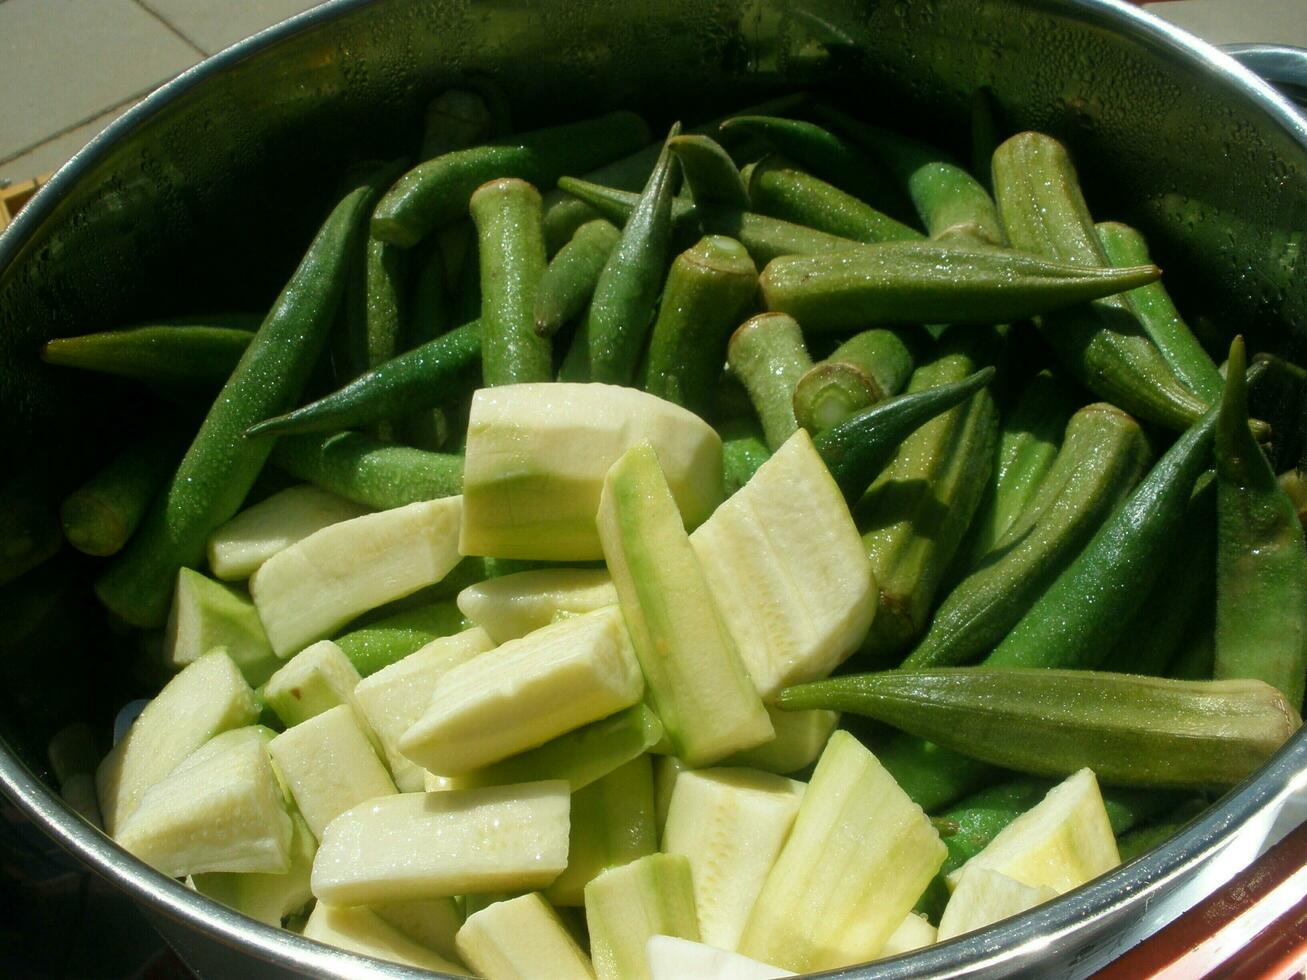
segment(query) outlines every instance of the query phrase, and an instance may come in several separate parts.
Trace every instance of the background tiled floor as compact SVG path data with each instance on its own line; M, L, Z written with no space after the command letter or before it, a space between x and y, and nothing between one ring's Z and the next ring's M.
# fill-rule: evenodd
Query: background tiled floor
M0 0L0 181L19 182L57 168L102 128L159 84L223 47L317 4L318 0ZM1307 46L1307 0L1170 0L1149 4L1149 9L1215 42L1273 41Z

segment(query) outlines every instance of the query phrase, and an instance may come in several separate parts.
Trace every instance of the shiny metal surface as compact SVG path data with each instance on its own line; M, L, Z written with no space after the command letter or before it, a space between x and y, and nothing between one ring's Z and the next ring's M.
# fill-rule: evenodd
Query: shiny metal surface
M1307 123L1284 98L1228 56L1116 0L643 0L629 4L589 0L334 0L208 60L160 90L105 131L59 173L0 238L0 443L11 466L36 465L40 450L83 445L98 419L108 428L126 400L120 388L57 375L33 357L41 340L187 310L260 308L285 280L347 160L402 151L415 136L423 100L469 72L494 75L524 120L570 118L617 105L642 108L661 124L672 107L690 106L697 117L798 85L826 90L873 118L962 148L969 95L981 83L992 89L1007 127L1045 129L1071 145L1095 211L1142 227L1185 309L1201 309L1230 333L1238 328L1299 357L1307 350ZM1161 848L1068 896L986 931L903 958L830 975L845 977L1084 975L1119 952L1133 926L1169 918L1252 858L1285 798L1307 782L1307 733L1300 733L1269 765ZM84 682L78 697L52 697L39 727L0 705L0 786L63 846L139 900L186 959L204 976L409 976L412 972L340 953L251 922L154 873L70 813L49 789L42 759L44 736L63 723L66 703L111 712L89 669L100 649L67 649L45 693Z

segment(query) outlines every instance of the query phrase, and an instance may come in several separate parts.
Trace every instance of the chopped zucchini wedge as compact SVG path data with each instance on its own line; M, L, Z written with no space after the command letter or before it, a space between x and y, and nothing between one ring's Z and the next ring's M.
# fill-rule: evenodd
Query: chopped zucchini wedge
M218 648L224 648L252 686L262 685L279 665L253 603L243 590L213 580L188 568L181 568L164 634L164 652L167 662L179 668Z
M651 980L769 980L797 976L791 971L762 963L739 954L694 941L657 934L649 939L647 949Z
M244 510L213 532L208 541L207 552L210 567L217 578L227 581L241 580L250 577L268 558L321 529L366 514L367 508L311 485L301 485L285 489Z
M941 942L969 932L975 931L1036 906L1056 897L1058 893L1047 885L1031 887L985 866L974 866L965 870L951 896L940 920L937 940Z
M484 629L498 644L520 637L553 622L558 613L583 613L617 604L617 596L608 574L604 569L558 568L525 571L490 579L467 587L457 597L458 608L468 619Z
M281 666L267 681L263 690L264 700L286 727L295 726L338 705L353 703L353 691L360 681L360 674L336 644L324 639L309 646Z
M317 848L317 839L297 810L290 813L292 824L289 871L282 873L239 873L217 872L194 874L190 884L200 893L263 923L279 928L287 917L299 912L312 900L310 878L313 861Z
M469 916L457 937L458 949L464 961L486 980L534 980L539 977L554 980L593 980L595 975L589 958L568 931L555 911L538 892L533 892L513 899L497 902Z
M840 713L818 709L802 711L789 711L767 706L768 714L776 734L773 740L732 755L722 762L722 766L752 768L783 775L796 772L812 764L820 755L839 721Z
M602 873L585 886L586 918L590 933L592 962L599 980L652 980L646 949L649 939L658 934L698 941L699 935L689 861L683 856L655 853Z
M344 950L407 966L458 976L467 975L467 971L457 964L411 940L366 907L335 907L318 901L303 930L304 937Z
M934 944L938 940L936 927L923 915L913 912L908 914L887 940L877 956L878 960L899 955Z

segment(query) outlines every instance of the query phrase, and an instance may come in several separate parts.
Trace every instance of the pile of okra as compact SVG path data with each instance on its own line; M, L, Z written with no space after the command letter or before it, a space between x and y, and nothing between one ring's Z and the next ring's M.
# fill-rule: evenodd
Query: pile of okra
M9 598L36 588L62 542L96 559L95 592L115 620L150 633L163 624L179 569L203 567L206 536L250 502L294 479L379 510L459 493L469 400L477 387L558 380L636 386L703 416L722 436L728 494L800 427L810 432L862 531L879 591L879 611L862 646L832 678L784 691L782 707L838 709L946 836L954 869L1061 776L1088 764L1099 775L1126 859L1149 847L1263 762L1298 726L1307 656L1307 489L1295 469L1277 475L1270 459L1296 434L1273 432L1248 404L1307 398L1307 371L1273 354L1200 343L1175 306L1136 229L1092 218L1067 149L1051 136L1024 131L999 142L986 98L976 99L976 158L968 164L804 95L786 97L653 140L647 122L629 111L517 133L500 95L488 88L444 91L430 106L415 158L351 167L336 203L267 315L192 316L49 342L40 355L51 364L115 374L199 411L199 426L153 425L56 509L12 480L0 579ZM467 557L439 594L525 565Z

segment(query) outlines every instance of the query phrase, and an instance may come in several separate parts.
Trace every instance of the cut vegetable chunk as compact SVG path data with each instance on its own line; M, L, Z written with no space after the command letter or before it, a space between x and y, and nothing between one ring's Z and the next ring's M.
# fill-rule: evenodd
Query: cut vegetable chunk
M358 723L353 709L347 705L339 705L287 730L274 738L269 747L273 759L283 774L299 809L315 836L321 841L326 828L337 816L365 801L396 793L395 786Z
M784 775L803 769L818 758L839 721L840 713L817 709L806 711L788 711L768 705L767 710L776 734L773 740L735 754L722 761L725 766L753 768Z
M224 648L252 686L263 684L279 665L252 601L242 590L214 581L188 568L181 568L164 635L164 650L167 661L178 667L183 667L215 649Z
M367 908L349 907L335 907L319 902L311 913L302 933L304 937L341 949L407 966L460 976L469 975L463 968L406 937Z
M481 628L473 628L454 635L434 640L415 652L361 681L354 692L356 703L382 744L395 783L402 792L414 792L424 789L423 770L399 751L399 742L404 733L422 716L430 702L437 680L454 668L493 648L493 642Z
M639 702L644 685L620 612L613 607L562 621L504 645L449 671L438 679L427 710L400 739L399 748L406 757L434 773L451 776L470 772L540 745L557 736Z
M458 607L467 618L483 628L498 643L521 637L554 621L557 612L585 613L616 604L617 596L607 572L602 569L560 568L526 571L487 580L467 587L458 596Z
M512 385L481 389L474 395L468 429L463 490L465 503L460 547L464 554L566 561L604 557L594 523L603 483L608 468L632 445L647 439L658 454L685 525L693 527L705 520L723 498L721 440L706 422L684 408L632 388L600 384L553 383Z
M881 959L899 955L934 944L937 940L937 930L924 915L914 912L909 913L886 941L876 958Z
M310 887L310 875L318 841L300 814L294 811L290 813L292 824L289 871L282 873L234 873L218 872L195 874L190 881L195 890L256 920L275 927L281 926L284 919L304 908L313 897Z
M573 938L555 912L539 893L531 893L511 900L494 903L470 916L457 936L458 949L464 961L486 980L533 980L538 977L553 980L593 980L594 974L589 958Z
M498 788L395 795L372 800L344 813L329 825L319 847L312 880L314 893L321 901L338 905L357 905L495 891L530 891L547 885L566 867L570 801L566 782L548 781Z
M873 755L849 733L838 730L830 739L807 788L793 830L772 869L748 921L739 947L742 954L801 972L825 970L862 962L874 957L903 920L944 860L946 848L923 811L901 790Z
M685 772L679 775L673 792L662 843L664 852L685 855L690 862L701 938L708 945L735 951L759 893L791 830L803 796L804 784L783 777L747 769L720 768Z
M354 703L353 691L360 681L358 672L336 644L325 640L311 645L286 662L268 679L263 691L265 701L286 727L292 727L338 705Z
M1032 888L1047 886L1060 894L1079 886L1118 865L1120 860L1115 840L1095 775L1086 767L1052 788L1041 802L1011 822L980 852L948 877L949 884L956 888L967 870L976 867L989 868Z
M650 938L647 945L647 953L652 980L747 980L770 980L795 976L794 972L765 964L738 954L686 939L658 935Z
M106 755L96 772L97 792L107 834L112 836L136 807L147 789L168 775L184 759L217 733L254 723L260 712L253 692L230 657L221 650L200 657L174 677L146 707L119 743Z
M941 917L937 939L941 942L985 927L1056 897L1058 893L1047 885L1032 887L1021 883L988 867L976 866L965 869Z
M325 527L361 516L368 512L366 508L315 486L301 485L278 492L243 511L215 531L209 538L207 550L210 568L219 579L231 581L248 578L270 557Z
M567 869L546 889L545 895L554 905L571 907L585 905L584 887L604 870L628 863L656 851L658 843L655 821L651 759L648 755L639 757L572 795Z
M292 824L265 745L258 739L243 739L219 752L206 753L203 761L181 767L145 792L133 813L124 821L115 838L122 847L171 878L206 872L286 873L290 866Z
M681 855L653 854L630 863L604 872L585 887L586 918L590 933L592 961L599 980L650 980L651 976L646 948L650 938L658 934L698 941L699 936L689 862Z
M94 777L89 773L82 772L73 774L61 783L59 793L64 803L94 826L103 830L103 819L96 796Z
M408 938L454 962L460 960L455 938L464 921L464 917L455 898L446 897L372 905L370 909L380 918Z
M661 840L664 832L673 792L680 773L688 769L683 761L672 755L658 755L654 761L654 786L656 822L659 840Z
M615 462L605 481L597 521L609 569L618 592L621 611L657 710L675 753L693 767L706 765L774 738L774 730L732 638L719 616L652 445L643 441Z
M448 497L365 515L324 528L274 555L252 577L249 588L276 655L286 658L313 641L324 638L360 614L440 581L458 562L457 540L462 498Z
M783 686L826 676L859 646L872 622L878 595L867 552L843 496L804 429L795 432L737 493L724 503L689 537L715 601L760 695L767 700Z

